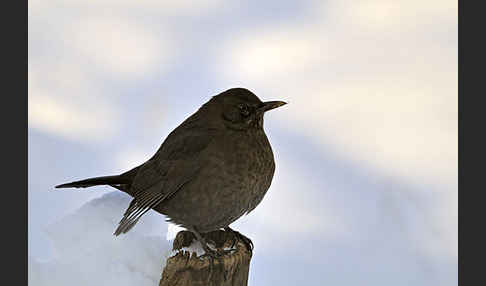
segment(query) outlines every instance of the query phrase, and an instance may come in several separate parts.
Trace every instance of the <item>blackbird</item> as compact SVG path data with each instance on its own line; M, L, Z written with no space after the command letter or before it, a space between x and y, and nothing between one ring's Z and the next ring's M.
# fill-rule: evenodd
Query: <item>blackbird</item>
M244 88L232 88L214 96L168 135L156 153L146 162L120 175L96 177L59 185L55 188L82 188L100 185L108 185L126 193L133 197L116 230L114 235L128 232L147 211L152 209L166 216L168 221L183 227L192 232L201 243L206 253L212 257L216 252L209 248L204 236L205 233L221 229L232 231L252 246L251 241L228 226L244 214L248 214L260 203L270 186L274 174L275 166L273 152L263 128L263 118L266 111L282 106L287 103L280 101L262 102L254 93Z

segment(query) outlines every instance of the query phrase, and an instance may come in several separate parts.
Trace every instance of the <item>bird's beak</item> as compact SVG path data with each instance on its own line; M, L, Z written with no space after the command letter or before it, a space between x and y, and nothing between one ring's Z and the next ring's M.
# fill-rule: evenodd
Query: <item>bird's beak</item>
M288 103L281 101L270 101L268 102L264 102L262 107L259 108L259 111L263 113L264 112L269 111L269 110L277 108L286 104Z

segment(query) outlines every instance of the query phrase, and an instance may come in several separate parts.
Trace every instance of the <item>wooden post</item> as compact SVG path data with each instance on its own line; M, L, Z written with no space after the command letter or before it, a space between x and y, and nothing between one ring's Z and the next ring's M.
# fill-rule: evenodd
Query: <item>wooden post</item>
M249 269L252 253L246 247L244 243L238 240L235 244L234 250L225 254L219 259L213 259L212 265L209 257L197 257L195 252L191 253L180 249L190 246L195 239L193 234L187 231L181 231L177 235L173 243L173 250L180 251L175 255L168 258L160 281L159 286L187 286L191 285L200 286L246 286L248 282ZM227 249L231 247L234 241L234 237L228 232L219 230L203 235L210 241L214 241L217 249Z

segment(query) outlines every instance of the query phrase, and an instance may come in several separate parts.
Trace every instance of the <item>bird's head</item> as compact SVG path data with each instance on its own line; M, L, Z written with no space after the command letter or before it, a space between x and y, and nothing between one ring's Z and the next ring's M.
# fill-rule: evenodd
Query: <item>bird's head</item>
M237 130L246 130L252 128L263 128L263 115L268 111L286 104L286 102L280 101L273 101L263 102L254 94L250 91L244 88L232 88L221 93L213 97L212 101L214 100L216 104L220 105L222 113L221 115L225 125L229 128Z

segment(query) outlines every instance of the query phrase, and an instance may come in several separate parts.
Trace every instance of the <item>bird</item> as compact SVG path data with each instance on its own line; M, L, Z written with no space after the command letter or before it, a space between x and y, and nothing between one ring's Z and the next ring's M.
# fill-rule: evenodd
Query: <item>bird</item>
M285 101L262 101L252 92L245 88L238 87L229 89L213 96L194 113L185 120L168 135L154 155L150 159L128 171L118 175L95 177L58 185L54 188L84 188L101 185L107 185L126 193L133 197L114 233L115 237L131 230L141 217L151 209L165 216L167 221L182 227L193 233L196 239L200 241L205 253L213 257L219 254L209 247L209 242L204 237L205 233L222 229L233 232L253 249L253 244L250 239L228 226L242 216L251 212L261 202L272 182L275 170L274 154L263 127L264 123L264 115L267 111L286 105Z

